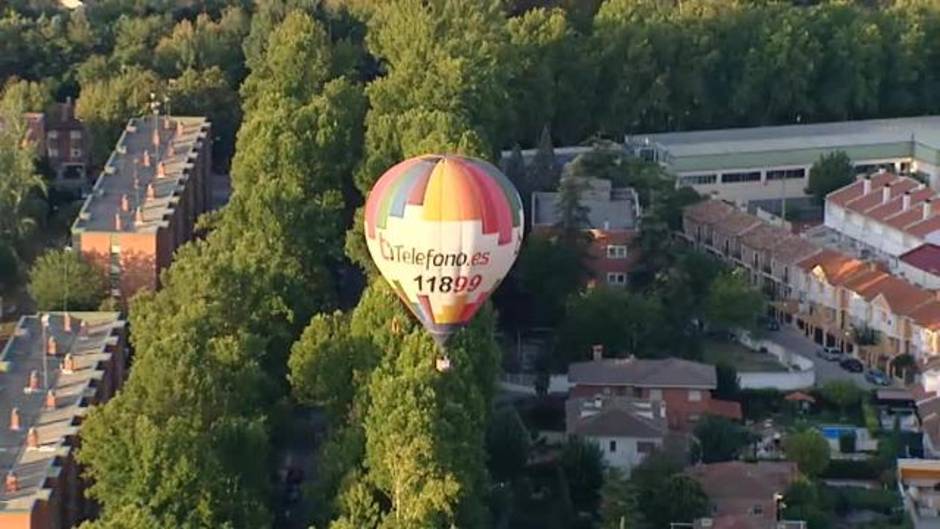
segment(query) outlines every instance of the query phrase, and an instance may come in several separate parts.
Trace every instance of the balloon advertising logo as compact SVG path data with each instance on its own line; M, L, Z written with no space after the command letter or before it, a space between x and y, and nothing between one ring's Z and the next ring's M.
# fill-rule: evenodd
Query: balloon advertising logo
M440 345L444 345L448 337L470 321L508 272L518 254L523 234L523 207L518 193L509 180L492 164L478 159L452 155L427 155L406 160L389 169L375 184L368 197L365 208L365 233L369 251L379 270L400 297Z

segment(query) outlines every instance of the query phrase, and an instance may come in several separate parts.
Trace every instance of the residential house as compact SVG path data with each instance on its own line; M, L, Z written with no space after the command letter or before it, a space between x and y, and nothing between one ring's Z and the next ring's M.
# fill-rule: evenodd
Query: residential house
M589 270L591 283L620 287L627 285L629 275L638 261L638 257L632 243L638 232L641 210L636 192L631 188L614 188L609 180L585 178L586 189L582 194L580 203L587 211L587 222L579 228L589 236L590 241L584 266ZM534 192L531 198L531 223L534 233L554 233L559 222L559 192Z
M85 484L74 452L80 444L81 422L91 406L104 404L120 389L126 376L127 360L126 324L116 312L54 312L22 317L18 322L13 336L2 349L0 384L4 391L0 401L0 414L7 422L0 427L0 435L4 448L0 453L0 467L4 484L0 490L0 529L66 529L74 527L95 514L97 507L82 494Z
M640 400L626 397L612 396L599 396L588 398L569 398L566 402L566 431L569 436L580 438L597 445L603 454L604 459L608 466L620 469L628 475L631 469L643 461L646 456L662 445L667 432L665 405L663 401Z
M44 112L24 114L27 124L27 139L36 146L37 154L46 161L53 175L52 185L60 189L78 192L90 187L87 177L90 152L90 139L83 123L75 115L75 106L70 97L65 102L55 103Z
M675 358L659 359L637 359L632 357L620 359L604 359L595 352L595 360L569 364L568 379L571 386L570 398L588 398L616 396L665 402L666 416L669 429L687 432L692 430L697 422L705 414L720 415L735 419L741 419L740 403L719 400L712 396L717 387L717 376L714 366Z
M772 286L768 293L770 297L772 310L777 319L789 324L793 322L793 318L799 310L798 295L794 288L800 272L797 263L821 252L821 248L798 236L790 235L779 244L774 247L771 253L771 268L770 279Z
M774 253L776 248L792 238L792 234L786 229L762 221L761 223L743 233L738 239L741 249L741 260L748 272L752 285L764 289L768 294L773 295L775 288L772 265Z
M742 252L741 237L747 232L764 223L761 219L745 212L735 209L714 226L714 244L719 254L738 266L746 266L742 258Z
M916 401L916 412L923 438L923 447L924 457L934 459L940 459L940 396L935 394Z
M915 529L933 529L940 528L940 461L936 460L914 459L897 459L897 484L906 510L910 515Z
M686 474L698 481L709 500L711 512L709 519L697 521L697 527L710 527L714 529L769 529L777 527L779 504L787 490L798 478L799 474L796 464L792 462L775 462L763 461L755 463L736 461L717 463L695 465L685 470Z
M681 233L687 241L699 249L717 255L721 255L715 243L715 226L734 211L734 207L722 201L716 200L704 200L683 209L683 232Z

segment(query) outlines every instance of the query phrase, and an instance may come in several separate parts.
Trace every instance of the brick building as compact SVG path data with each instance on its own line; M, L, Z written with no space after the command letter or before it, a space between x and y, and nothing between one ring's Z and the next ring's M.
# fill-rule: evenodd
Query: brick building
M709 500L711 517L696 521L695 528L730 529L778 529L784 527L803 527L800 522L779 523L779 505L788 489L800 476L795 463L762 461L755 463L730 461L710 464L699 464L686 469L685 473L700 483Z
M61 189L80 191L88 186L87 170L89 162L89 139L83 123L74 116L74 104L70 98L66 102L53 104L45 113L26 113L28 139L36 144L39 156L46 159L55 176L53 185Z
M591 237L585 264L590 273L590 283L595 284L604 284L612 286L625 286L630 273L639 258L631 244L638 232L638 224L641 211L636 191L631 188L613 188L610 180L586 179L587 186L581 197L581 205L587 209L587 225L580 228ZM531 213L531 223L534 233L551 234L559 223L558 192L536 192L532 194Z
M211 125L204 117L131 118L72 228L74 246L87 258L108 274L111 295L125 302L141 288L156 289L158 285L160 271L169 265L175 249L192 239L196 218L210 207Z
M122 385L126 375L127 359L126 326L117 313L66 313L54 312L20 318L12 337L3 348L0 360L0 387L4 389L0 402L0 435L4 448L0 453L0 479L4 480L0 493L0 529L65 529L73 527L94 514L94 506L84 498L80 470L74 458L82 419L90 406L107 402Z
M667 424L669 429L687 432L694 429L695 423L705 414L720 415L735 419L741 419L740 403L715 399L712 394L717 388L717 375L714 366L675 358L659 359L655 360L630 358L622 359L603 359L596 353L593 361L573 363L569 365L568 378L572 387L569 398L587 398L621 396L665 403Z

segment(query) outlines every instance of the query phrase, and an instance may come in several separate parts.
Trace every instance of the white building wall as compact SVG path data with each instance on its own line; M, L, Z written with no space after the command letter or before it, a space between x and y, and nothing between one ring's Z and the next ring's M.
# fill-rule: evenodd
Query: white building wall
M592 442L602 451L605 463L611 467L617 468L625 472L628 476L631 469L640 463L645 459L646 455L639 452L637 448L637 442L648 442L653 443L658 447L662 447L662 438L608 437L602 436L585 437L585 440ZM611 442L614 445L612 450Z
M919 268L914 267L903 261L897 261L897 273L906 279L926 289L940 289L940 276L928 272Z

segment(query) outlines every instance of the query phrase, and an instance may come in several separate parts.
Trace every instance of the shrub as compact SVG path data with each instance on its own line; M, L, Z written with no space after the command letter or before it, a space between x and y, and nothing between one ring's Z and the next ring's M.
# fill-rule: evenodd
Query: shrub
M845 479L878 480L883 467L876 461L872 460L848 460L832 459L827 467L820 476L825 479Z
M840 452L845 453L854 453L856 449L856 436L855 432L845 432L840 435L839 440L839 448Z
M864 425L872 435L876 434L880 429L880 423L875 408L867 401L863 401L862 406L864 421Z

